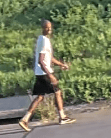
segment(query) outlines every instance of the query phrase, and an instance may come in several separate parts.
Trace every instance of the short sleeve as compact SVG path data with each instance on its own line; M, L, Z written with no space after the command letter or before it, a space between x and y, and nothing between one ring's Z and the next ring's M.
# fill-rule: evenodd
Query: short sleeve
M39 53L46 53L46 50L47 42L46 38L42 37L44 38L41 40L40 50Z

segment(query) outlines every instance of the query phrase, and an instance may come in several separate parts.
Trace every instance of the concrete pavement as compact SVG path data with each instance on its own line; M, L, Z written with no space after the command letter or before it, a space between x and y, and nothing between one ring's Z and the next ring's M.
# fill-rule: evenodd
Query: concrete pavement
M35 127L32 131L32 132L28 134L23 136L23 138L51 138L49 137L58 138L95 138L110 138L111 136L111 109L105 109L107 110L103 110L96 112L98 111L91 113L85 113L77 115L78 114L71 116L77 118L77 122L73 124L61 125L57 125L41 127Z
M98 111L92 112L86 112L78 114L73 114L69 116L73 117L77 119L77 122L73 124L62 125L58 125L56 124L50 125L36 124L37 122L30 122L30 127L34 129L29 133L26 132L17 125L19 124L15 124L11 126L9 125L6 131L6 126L3 133L2 125L0 128L0 138L51 138L49 137L58 138L90 138L110 138L111 136L111 110L110 108L108 109L103 109ZM11 128L12 126L12 130L9 131L8 129ZM31 124L31 123L32 123L32 127Z

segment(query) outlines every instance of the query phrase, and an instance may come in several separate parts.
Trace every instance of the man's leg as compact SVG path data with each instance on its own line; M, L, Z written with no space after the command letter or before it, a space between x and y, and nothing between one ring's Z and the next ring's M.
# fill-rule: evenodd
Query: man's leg
M43 95L39 95L38 97L34 99L34 100L31 104L28 110L32 115L38 105L44 98L44 96Z
M57 107L59 112L60 118L63 118L67 116L64 114L63 105L62 93L59 89L56 93L55 91L55 96L56 100L55 98L57 105Z
M19 125L24 129L27 131L28 131L32 130L28 128L28 123L30 118L35 110L39 103L43 100L44 96L40 95L38 97L34 99L34 100L31 104L28 110L28 111L24 117L20 120Z
M76 119L72 119L68 117L64 114L63 105L63 103L62 94L60 90L59 90L55 92L56 101L59 113L60 116L59 123L62 124L72 123L76 121Z

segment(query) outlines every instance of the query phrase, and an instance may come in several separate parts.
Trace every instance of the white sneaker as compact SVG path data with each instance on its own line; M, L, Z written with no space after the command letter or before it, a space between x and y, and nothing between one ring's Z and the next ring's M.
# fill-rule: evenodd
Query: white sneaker
M28 123L22 120L21 121L20 119L19 124L24 130L28 132L32 130L28 128Z
M59 124L68 124L76 122L76 119L72 119L66 116L65 118L59 120Z

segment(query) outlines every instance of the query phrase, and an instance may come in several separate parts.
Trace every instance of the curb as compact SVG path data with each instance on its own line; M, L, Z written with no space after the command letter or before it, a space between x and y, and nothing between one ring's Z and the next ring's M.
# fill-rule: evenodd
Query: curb
M100 100L102 101L98 101L94 103L88 104L81 104L74 106L73 105L71 106L64 107L64 110L66 113L75 114L83 113L88 112L88 113L101 110L107 109L111 108L111 101L110 101Z
M26 132L26 131L22 129L19 125L20 124L7 124L9 125L4 125L0 126L0 135L2 135L12 133L22 132ZM36 126L42 126L43 124L42 123L38 121L39 122L31 122L29 123L29 127L32 128Z
M64 109L65 113L69 115L69 116L71 115L83 113L90 113L96 111L107 109L111 108L111 101L107 102L108 101L100 101L98 102L93 103L91 104L84 104L68 106L64 107ZM0 135L12 133L22 132L26 132L26 131L22 129L19 125L20 124L9 124L7 125L1 125L0 128ZM32 128L38 126L50 125L55 124L53 125L58 124L56 119L56 121L51 121L43 123L44 122L34 120L34 121L29 123L29 127Z

